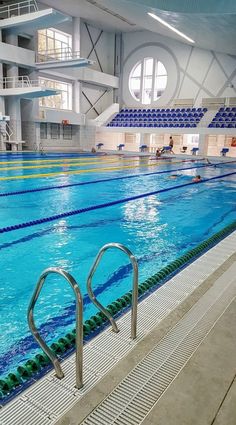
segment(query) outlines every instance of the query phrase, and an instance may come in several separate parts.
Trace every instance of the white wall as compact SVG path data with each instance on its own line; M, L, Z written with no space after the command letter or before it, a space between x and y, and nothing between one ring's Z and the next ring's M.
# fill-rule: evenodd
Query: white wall
M174 99L188 99L193 98L196 105L201 105L202 98L211 97L236 97L236 58L235 57L201 49L147 31L139 32L123 34L123 50L124 54L123 69L123 74L122 103L131 107L136 107L141 104L134 100L129 91L128 84L128 77L134 65L140 60L145 57L155 57L161 61L166 68L168 75L168 80L166 89L161 98L152 104L153 107L164 106L170 106ZM231 84L235 87L229 87Z
M107 32L103 31L100 37L102 29L96 28L87 23L90 34L90 37L86 28L86 23L82 21L81 24L81 57L87 58L90 52L94 48L90 39L91 36L93 43L96 43L95 49L88 58L95 61L93 68L99 71L114 75L114 55L115 37L114 33ZM99 40L97 42L98 36Z

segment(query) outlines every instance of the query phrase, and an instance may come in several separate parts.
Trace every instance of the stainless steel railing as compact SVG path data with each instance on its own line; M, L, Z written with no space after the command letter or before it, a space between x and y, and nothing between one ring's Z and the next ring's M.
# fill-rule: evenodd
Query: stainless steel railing
M57 357L53 352L48 346L44 340L40 335L34 321L34 308L39 297L42 288L48 275L53 274L57 274L63 276L70 285L74 292L76 300L76 388L80 389L83 385L83 300L80 289L77 283L71 275L62 269L58 268L47 268L41 275L38 281L34 292L29 305L27 317L29 326L33 336L44 352L49 358L53 364L56 374L56 376L61 380L64 376L60 363Z
M131 325L131 338L135 340L137 333L137 314L138 292L138 264L136 259L132 253L128 248L121 244L117 243L108 243L102 247L99 251L97 256L87 278L87 290L89 297L95 306L107 317L111 324L113 331L117 333L119 330L116 323L114 319L108 311L97 299L92 289L92 279L97 268L104 254L108 249L112 248L116 248L122 251L127 254L132 264L133 268L133 274L132 297Z

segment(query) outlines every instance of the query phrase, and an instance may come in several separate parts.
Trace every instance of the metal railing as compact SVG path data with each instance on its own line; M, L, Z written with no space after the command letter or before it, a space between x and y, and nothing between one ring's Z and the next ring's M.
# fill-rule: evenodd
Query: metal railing
M0 128L0 133L4 140L5 141L10 141L11 139L12 134L13 136L13 132L9 124L7 123L9 122L4 121L2 123L1 121Z
M36 141L33 146L35 151L35 152L39 152L43 154L45 153L44 151L42 142L37 143Z
M137 314L138 292L138 264L136 259L132 253L128 248L121 244L117 243L108 243L102 247L99 251L97 256L87 278L87 291L90 299L95 306L107 317L111 324L113 331L117 333L119 330L115 321L107 309L103 307L101 303L97 300L91 286L92 284L92 279L97 268L103 255L108 249L112 248L116 248L122 251L127 254L132 264L133 270L132 300L131 323L131 338L135 340L137 333Z
M207 121L203 119L194 121L184 120L178 120L172 121L174 120L168 121L170 120L163 121L158 119L150 121L148 120L131 120L133 119L125 120L118 120L112 121L106 124L102 123L109 128L120 128L124 129L135 128L145 128L154 129L163 128L161 129L168 128L172 128L174 129L179 128L183 130L189 128L195 128L199 127L204 128L233 128L236 124L236 119L229 121L215 121ZM231 125L228 127L225 125ZM100 121L95 121L98 123Z
M36 85L36 81L35 80L31 80L30 81L29 76L18 76L14 77L5 77L0 80L0 83L3 89L19 88L23 88L35 86ZM37 85L39 85L39 83L37 80Z
M31 80L26 74L26 76L6 77L0 79L0 86L4 89L22 88L41 87L47 88L53 90L55 90L54 89L50 87L50 80L43 80L39 79L35 80ZM61 91L58 89L54 91Z
M0 19L5 19L30 13L32 13L38 11L38 7L36 1L34 0L27 0L20 2L2 6L0 8Z
M80 389L83 385L83 300L80 289L77 283L71 275L62 269L58 268L47 268L41 275L38 281L34 292L29 305L28 310L27 319L28 317L28 324L33 336L40 346L44 352L49 358L53 364L56 374L59 379L63 379L64 375L58 359L54 353L48 346L40 335L34 321L34 308L37 301L39 297L41 290L48 275L52 274L56 274L60 275L65 278L70 285L74 292L76 300L76 388Z
M38 51L36 54L36 63L40 63L58 61L65 61L77 59L80 59L80 52L78 51L72 51L72 49L68 47L69 48L63 48L48 50Z

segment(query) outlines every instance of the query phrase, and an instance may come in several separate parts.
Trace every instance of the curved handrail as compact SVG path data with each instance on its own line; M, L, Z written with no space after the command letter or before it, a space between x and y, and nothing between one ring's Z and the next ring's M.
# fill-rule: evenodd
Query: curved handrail
M58 268L48 268L42 272L38 281L34 292L29 305L27 314L28 324L33 336L40 346L45 353L49 358L53 364L56 374L56 376L61 380L64 376L60 363L57 357L53 352L48 346L44 340L40 335L35 324L34 317L34 308L40 294L41 290L48 275L52 273L58 274L65 278L70 285L74 292L76 300L76 388L80 389L83 385L83 300L80 289L77 283L73 277L68 273L62 269Z
M87 278L87 289L89 297L93 303L108 319L110 321L113 331L117 333L119 330L115 321L111 315L105 307L103 307L101 303L97 300L95 295L91 287L92 279L100 261L103 255L108 249L113 248L117 248L127 254L132 264L133 268L133 275L132 298L131 326L131 338L135 340L137 333L137 314L138 292L138 264L136 259L132 253L128 248L123 245L119 243L108 243L100 249Z

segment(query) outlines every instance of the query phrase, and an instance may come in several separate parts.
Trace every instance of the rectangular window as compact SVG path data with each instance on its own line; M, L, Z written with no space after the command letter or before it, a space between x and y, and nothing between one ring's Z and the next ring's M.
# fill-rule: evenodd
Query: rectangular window
M64 125L62 126L63 132L63 139L66 140L72 140L72 125Z
M47 123L40 123L40 139L47 139Z
M72 35L68 34L53 28L47 28L49 29L38 30L38 54L39 61L44 61L47 59L55 59L62 60L67 58L71 51L72 45Z
M52 80L40 77L39 80L39 84L45 87L47 87L56 90L60 92L59 94L40 98L39 101L39 106L42 107L55 109L59 109L72 110L72 84L55 80Z
M60 137L60 124L53 123L52 122L50 126L51 134L51 138L54 139L59 139Z

